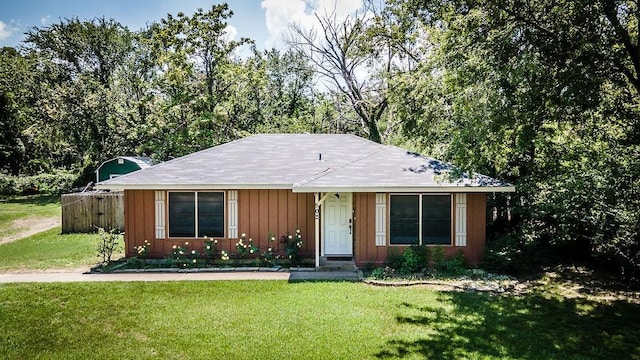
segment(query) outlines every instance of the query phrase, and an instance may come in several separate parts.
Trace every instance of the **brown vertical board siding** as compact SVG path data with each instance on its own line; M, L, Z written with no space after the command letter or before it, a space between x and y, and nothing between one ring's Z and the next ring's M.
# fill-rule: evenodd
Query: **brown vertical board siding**
M239 234L245 233L248 238L252 238L254 244L264 250L269 247L283 249L284 245L280 243L280 237L288 233L293 234L299 227L303 238L303 247L299 253L304 256L313 256L315 245L313 235L314 224L313 211L313 194L295 193L289 190L273 190L238 190L239 202ZM276 237L276 243L269 243L268 238L269 231ZM235 252L235 241L230 241L230 251Z
M478 194L467 194L467 249L466 256L470 264L477 265L482 261L486 244L486 194L482 193Z
M387 246L376 246L375 241L375 214L376 208L375 201L376 193L354 193L354 206L356 219L354 223L355 229L355 244L354 253L357 266L363 266L368 263L372 263L378 266L386 264Z
M126 220L125 227L125 240L126 256L136 256L136 247L144 244L144 239L152 243L151 253L156 252L157 245L155 242L155 204L154 191L148 190L125 190L125 216Z

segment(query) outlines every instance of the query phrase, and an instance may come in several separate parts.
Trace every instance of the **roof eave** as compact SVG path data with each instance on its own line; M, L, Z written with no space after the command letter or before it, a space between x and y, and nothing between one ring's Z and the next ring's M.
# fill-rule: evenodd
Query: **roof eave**
M491 193L497 192L504 193L512 193L516 191L515 186L434 186L430 187L426 186L342 186L328 186L324 187L316 186L294 186L292 192L303 193L326 192L378 192L391 193L395 192L402 193L410 192L415 193Z
M99 183L95 185L95 189L128 190L206 190L249 189L292 189L292 184L117 184Z

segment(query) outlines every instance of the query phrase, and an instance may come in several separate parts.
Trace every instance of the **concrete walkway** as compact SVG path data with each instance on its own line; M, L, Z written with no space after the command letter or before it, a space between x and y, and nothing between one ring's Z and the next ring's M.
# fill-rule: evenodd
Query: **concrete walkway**
M294 282L309 281L359 281L358 273L343 271L279 272L229 272L167 273L119 273L97 274L86 274L75 272L47 273L0 273L0 283L41 282L97 282L120 281L216 281L225 280L229 281L248 280L281 280Z

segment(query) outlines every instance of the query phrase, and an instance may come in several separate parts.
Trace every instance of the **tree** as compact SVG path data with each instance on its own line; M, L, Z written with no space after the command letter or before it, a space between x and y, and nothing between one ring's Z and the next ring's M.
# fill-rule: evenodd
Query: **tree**
M537 249L549 259L554 249L558 255L580 260L591 254L629 272L640 271L640 258L638 246L640 210L637 192L637 155L640 148L636 60L638 45L638 8L634 2L544 1L535 2L457 1L396 2L393 7L406 14L416 14L431 49L419 71L402 80L404 95L397 95L394 99L408 99L402 103L406 108L418 111L404 131L420 138L430 149L439 149L449 159L470 169L507 179L515 183L518 191L511 200L516 206L513 221L517 234L519 251Z
M42 153L59 154L59 158L51 163L56 167L68 167L79 166L85 169L85 177L89 179L95 165L102 160L115 154L108 152L112 137L114 115L113 92L113 77L116 71L123 63L131 47L131 34L125 27L113 20L99 18L88 21L81 21L75 18L62 21L48 27L31 29L26 35L27 55L37 60L37 99L34 105L40 110L33 119L39 124L34 129L34 145L49 144L49 149L41 148Z
M293 24L291 28L290 46L306 56L307 60L314 65L315 72L328 81L333 90L339 94L336 98L346 98L360 125L360 131L373 141L383 142L381 130L388 105L387 92L387 82L391 75L397 56L395 49L377 36L376 27L380 10L370 4L342 20L338 18L336 12L314 12L320 31L306 29L299 24Z

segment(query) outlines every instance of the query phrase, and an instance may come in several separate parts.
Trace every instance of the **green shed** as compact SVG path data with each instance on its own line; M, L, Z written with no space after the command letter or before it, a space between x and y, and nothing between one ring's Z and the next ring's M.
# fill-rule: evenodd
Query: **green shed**
M133 172L142 169L147 168L155 164L151 158L147 157L141 157L123 156L111 159L104 162L96 169L96 182L100 182Z

